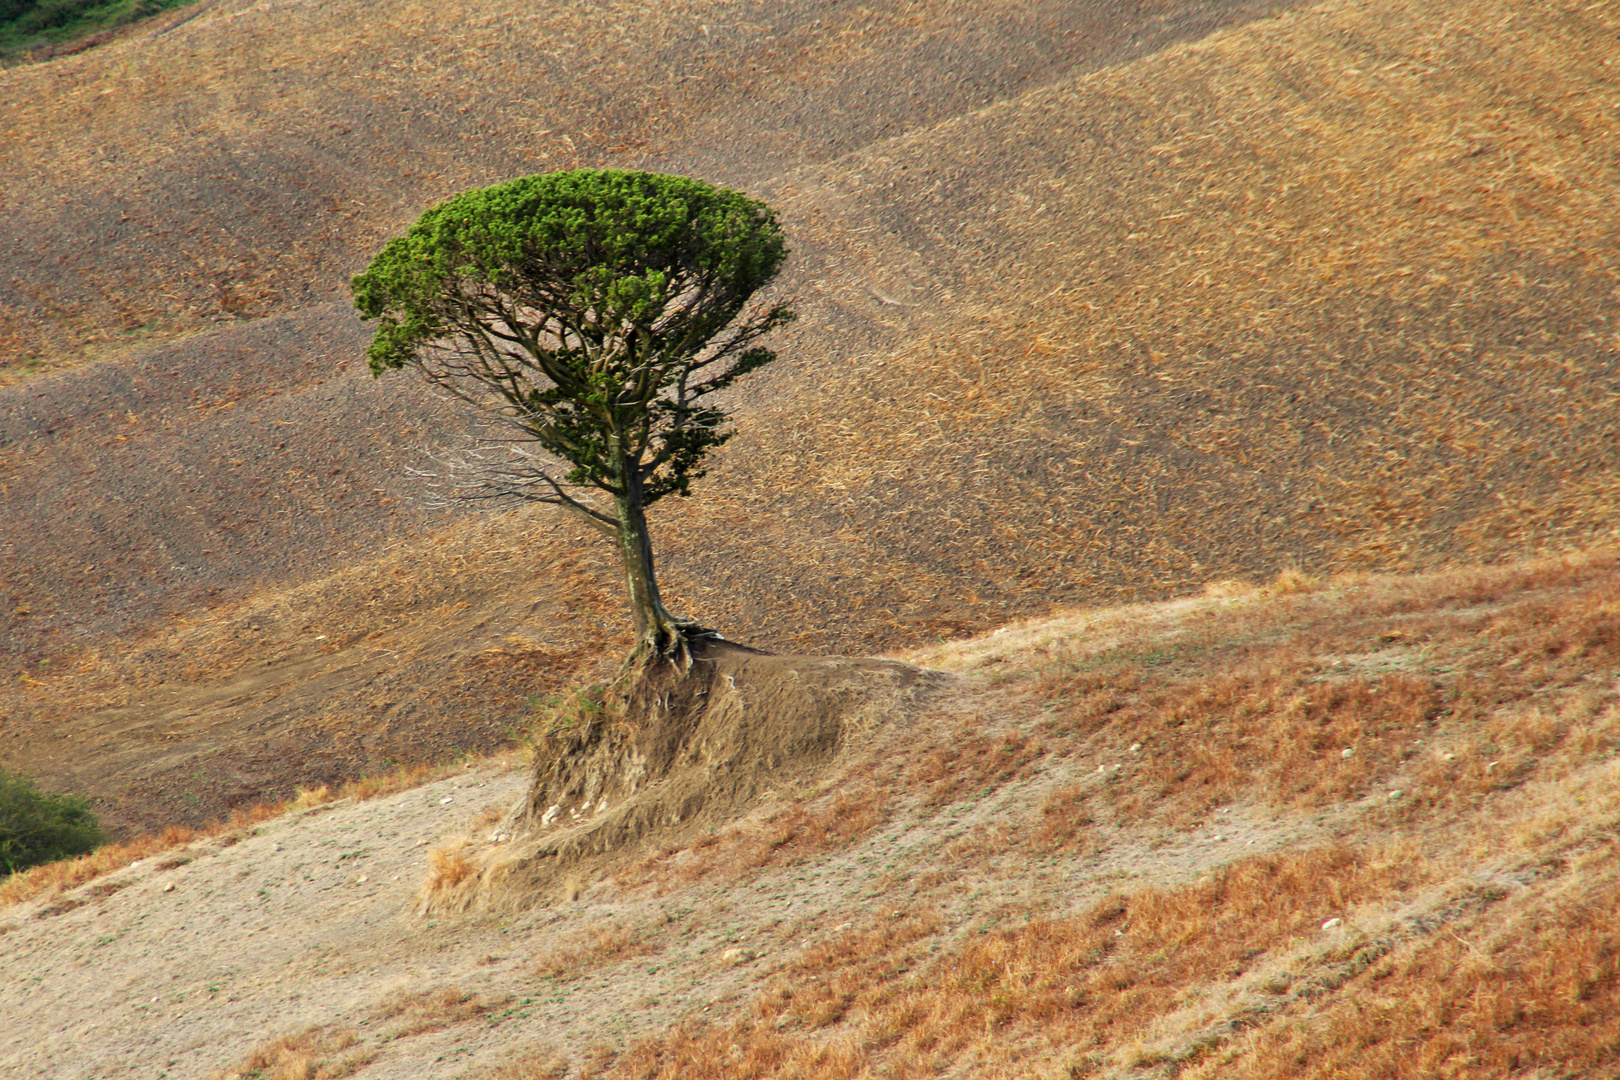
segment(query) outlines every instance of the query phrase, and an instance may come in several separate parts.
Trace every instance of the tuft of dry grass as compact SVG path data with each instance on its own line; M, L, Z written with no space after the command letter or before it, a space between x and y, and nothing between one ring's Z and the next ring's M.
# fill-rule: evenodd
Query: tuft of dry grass
M548 1048L527 1051L486 1074L488 1080L562 1080L568 1073L570 1066L568 1058Z
M575 979L597 967L623 959L654 954L662 948L651 931L617 922L602 922L586 929L569 941L551 946L535 958L534 971L539 976L559 980Z
M503 1002L489 1000L452 986L425 991L397 991L389 996L373 1010L372 1019L396 1022L386 1030L389 1038L402 1038L443 1029L484 1015Z
M331 1026L318 1026L276 1037L258 1046L239 1067L210 1074L210 1080L335 1080L352 1075L375 1058L375 1052L367 1049L352 1050L361 1042L355 1029Z
M433 904L462 890L478 873L477 865L469 856L470 847L467 841L461 840L445 846L431 848L428 852L428 869L420 889L420 900L424 906Z
M1272 581L1263 590L1272 595L1293 595L1312 592L1321 586L1320 579L1306 573L1298 567L1288 567L1278 572Z

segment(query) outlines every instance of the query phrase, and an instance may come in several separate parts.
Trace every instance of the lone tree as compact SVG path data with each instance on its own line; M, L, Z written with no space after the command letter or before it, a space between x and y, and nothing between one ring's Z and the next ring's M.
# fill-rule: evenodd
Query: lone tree
M785 304L750 305L751 296L774 278L787 252L771 208L734 191L683 177L613 170L579 170L526 177L462 194L427 211L405 235L391 240L351 285L360 313L380 320L368 354L373 375L413 365L432 383L509 425L518 440L505 464L484 468L477 479L486 495L521 498L566 507L615 540L623 563L640 656L685 656L688 639L710 632L668 613L660 597L645 508L670 493L687 495L707 453L730 438L729 417L711 397L776 358L758 340L794 317ZM524 445L532 443L567 465L562 475ZM590 488L611 498L611 511L586 493Z

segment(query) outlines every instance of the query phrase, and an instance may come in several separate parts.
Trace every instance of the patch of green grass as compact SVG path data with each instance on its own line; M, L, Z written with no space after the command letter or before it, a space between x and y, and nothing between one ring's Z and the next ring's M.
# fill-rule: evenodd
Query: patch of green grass
M98 32L126 25L193 1L189 0L0 0L0 63L11 64L50 55L57 47L89 36Z

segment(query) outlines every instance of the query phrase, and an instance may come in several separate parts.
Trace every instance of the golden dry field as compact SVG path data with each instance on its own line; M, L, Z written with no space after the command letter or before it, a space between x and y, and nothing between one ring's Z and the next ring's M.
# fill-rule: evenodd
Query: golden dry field
M5 883L2 1071L29 1075L475 1077L1577 1077L1620 1072L1615 921L1616 517L1620 486L1620 5L1612 2L962 3L939 0L555 4L204 0L85 51L0 73L0 765L89 796L121 847ZM450 193L531 171L592 165L677 171L740 187L778 208L794 252L779 286L800 312L772 365L732 392L738 430L689 499L661 502L651 518L671 605L785 660L766 697L811 686L824 739L790 751L793 711L770 715L771 743L716 728L739 755L725 785L672 766L665 794L513 837L502 829L529 786L520 748L576 688L613 671L629 641L611 549L544 507L494 514L437 506L421 473L462 440L466 423L407 374L371 380L345 283L385 240Z

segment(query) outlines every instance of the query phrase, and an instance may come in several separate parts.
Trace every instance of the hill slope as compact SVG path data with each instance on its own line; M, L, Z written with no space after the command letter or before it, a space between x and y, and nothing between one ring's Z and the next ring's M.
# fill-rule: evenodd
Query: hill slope
M1267 592L1078 612L903 656L934 671L927 692L844 727L837 754L810 773L794 773L740 821L660 828L639 848L577 865L573 879L540 895L498 894L484 915L412 914L419 898L453 889L478 853L508 845L489 831L524 788L523 774L479 768L397 796L307 810L131 867L75 891L0 910L7 957L0 1067L29 1076L245 1076L254 1068L379 1078L1014 1076L1192 1077L1606 1075L1620 1065L1615 827L1620 826L1620 567L1612 553L1403 579L1368 577L1306 592L1299 581Z
M779 204L798 253L788 288L804 313L778 364L738 391L740 432L694 502L661 507L654 524L672 594L733 637L796 651L875 651L983 628L1063 604L1174 596L1212 579L1305 570L1424 568L1594 543L1613 529L1615 494L1616 81L1609 7L1479 2L1442 12L1409 3L1327 4L1237 26L1112 67L1095 66L1212 26L1212 11L1150 9L1097 38L1047 8L930 7L784 10L792 26L699 21L705 8L670 8L563 51L557 71L601 73L599 100L558 96L556 135L596 149L546 158L466 157L458 139L488 139L518 63L493 36L439 26L440 10L390 7L369 24L332 10L215 7L167 34L5 77L18 127L60 140L67 184L95 170L142 191L140 211L245 223L220 240L287 263L311 291L280 289L242 313L281 312L7 390L5 587L13 602L1 761L90 791L119 825L206 816L313 781L502 740L530 693L574 679L619 633L612 568L569 524L534 514L450 522L411 502L401 467L455 437L441 410L404 379L372 384L356 369L363 332L330 296L369 249L438 194L520 169L594 161L704 170ZM754 58L774 32L801 65L729 91L646 109L636 77L671 88L665 69L614 65L668 37L681 64L747 65L701 52L715 37ZM181 278L185 244L89 244L89 231L59 250L147 291ZM12 141L6 185L37 236L93 218L60 210L37 142ZM311 175L369 205L322 218L291 181L233 194L225 161L237 149L245 176ZM74 284L15 307L24 339L58 341L64 312L101 312ZM118 160L91 155L82 135L137 112L192 138L128 135ZM326 109L366 140L361 157L325 172ZM645 148L616 143L640 123L690 134ZM921 93L944 70L981 72L949 94ZM466 103L471 121L442 117L410 94ZM362 25L399 28L382 51L357 48ZM357 89L361 74L399 108L389 115ZM21 254L17 280L50 283ZM296 30L309 55L273 51ZM913 94L868 92L888 76ZM804 128L789 104L823 117Z

